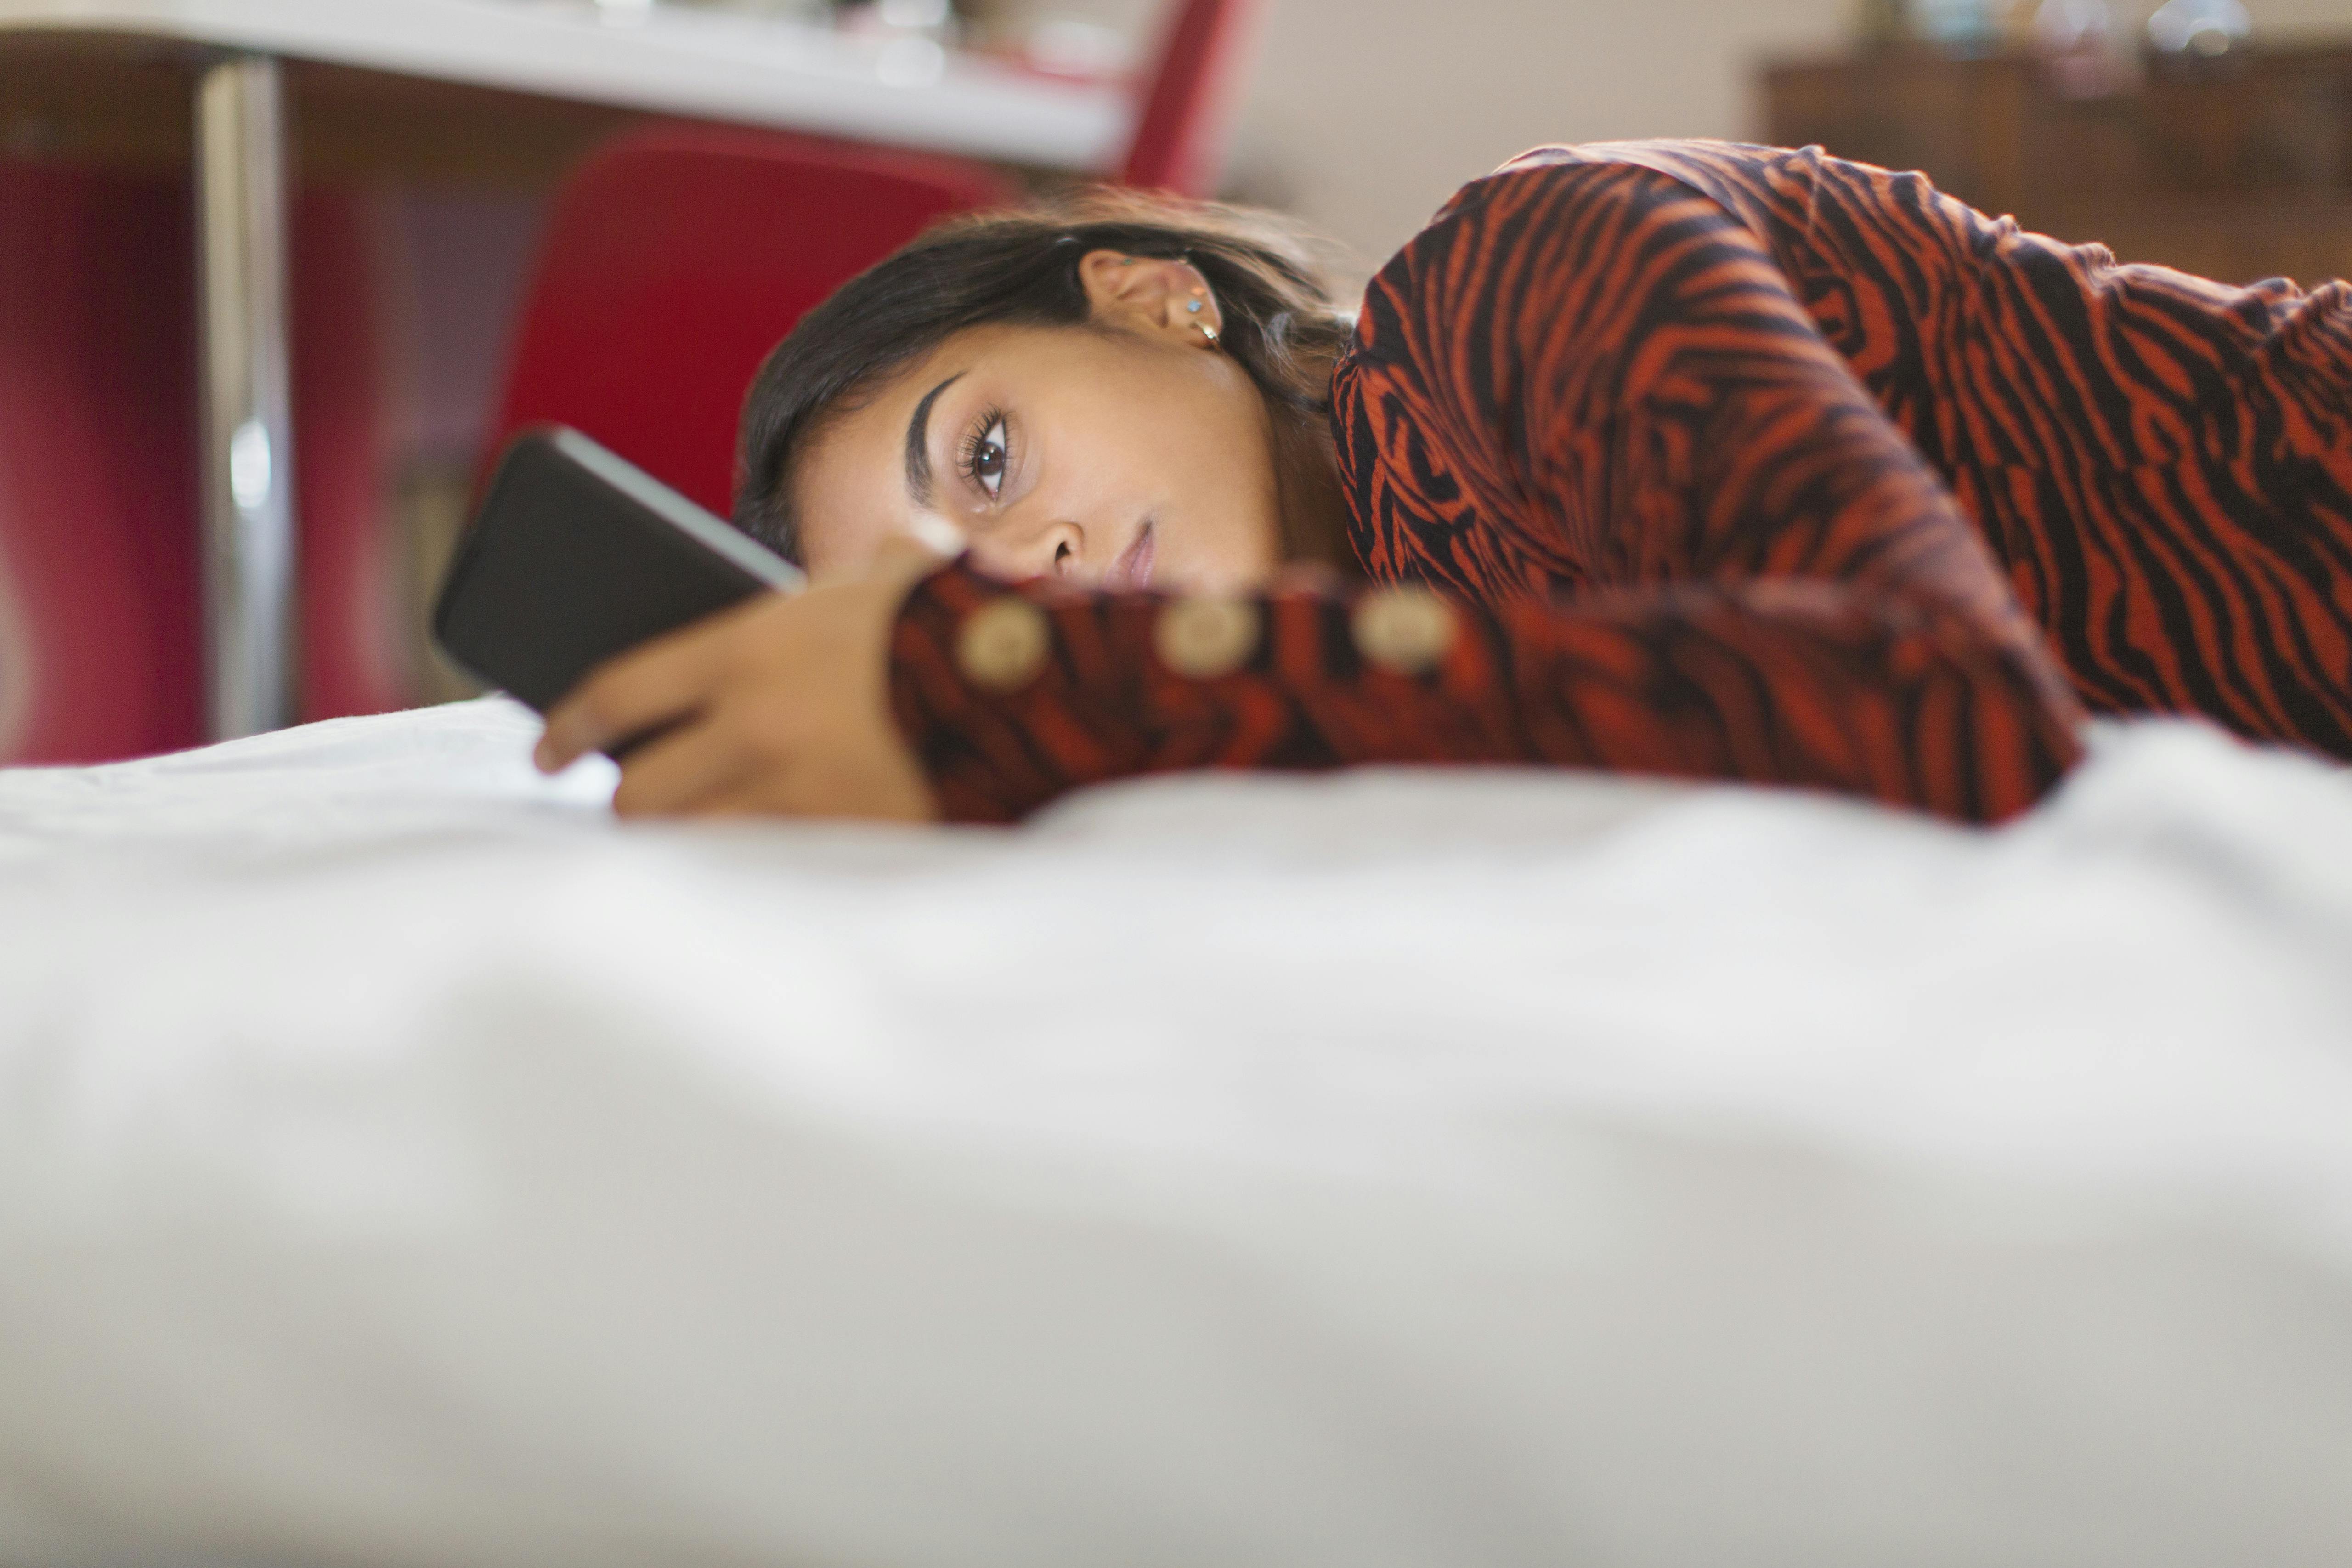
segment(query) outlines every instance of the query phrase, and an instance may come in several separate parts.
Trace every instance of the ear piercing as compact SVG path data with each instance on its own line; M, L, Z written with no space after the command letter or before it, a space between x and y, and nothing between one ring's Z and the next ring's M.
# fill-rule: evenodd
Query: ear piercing
M1206 289L1195 289L1193 295L1187 302L1186 309L1188 313L1196 316L1203 310L1206 299ZM1219 333L1205 321L1195 321L1194 325L1202 331L1210 346L1214 347L1219 343Z
M1192 299L1188 299L1183 305L1185 315L1199 315L1209 301L1209 289L1192 289ZM1200 328L1200 335L1209 340L1209 348L1216 348L1216 328L1206 322L1192 322Z

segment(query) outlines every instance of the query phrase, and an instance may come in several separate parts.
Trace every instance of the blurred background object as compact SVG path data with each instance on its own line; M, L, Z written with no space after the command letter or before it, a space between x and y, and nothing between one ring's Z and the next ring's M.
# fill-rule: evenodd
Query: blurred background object
M491 438L478 447L486 462L517 432L537 423L561 423L581 430L722 517L732 510L735 416L761 359L810 307L941 216L1014 199L1016 185L984 163L727 127L667 124L634 130L602 146L558 191L541 240Z
M2241 0L2168 0L2149 17L2147 32L2151 45L2160 53L2213 58L2246 47L2253 35L2252 16Z
M1969 52L1990 49L1999 43L2001 34L2000 16L1993 0L1913 0L1911 30L1920 40L1941 47Z
M2097 98L2123 89L2135 79L2137 63L2117 24L2111 0L2043 0L2033 11L2030 45L2040 56L2052 86L2063 96L2079 99Z
M1125 106L1083 158L953 148L1010 190L1095 171L1283 206L1346 244L1360 273L1395 249L1463 182L1538 142L1693 135L1825 144L1833 153L1927 171L1955 195L2049 232L2236 281L2352 272L2352 0L1268 0L1220 35L1173 138L1134 135L1169 38L1173 0L694 0L604 7L610 35L750 58L771 40L839 40L826 70L866 69L887 113L834 148L876 140L915 145L959 120L936 106L980 78ZM170 522L194 493L188 333L188 74L186 52L10 31L10 16L44 0L0 0L0 401L37 411L0 437L0 757L86 758L188 743L202 735L185 691L196 624L185 599L194 548ZM305 510L309 716L462 691L422 638L421 605L461 524L517 374L552 195L606 140L646 121L626 105L313 64L289 68L301 210L314 212L294 289L297 381L296 481ZM702 377L675 405L710 426L681 485L714 500L730 391L751 353L739 342L707 357L681 349L674 374ZM77 596L68 664L93 703L36 701L26 675L60 617L29 602L77 562L115 586ZM42 429L74 407L73 441L139 442L112 487L37 485L75 447ZM588 0L462 0L482 12L593 17ZM427 0L307 0L327 10L391 15ZM31 542L32 519L70 514L73 542ZM714 258L713 290L743 289ZM799 307L745 329L763 336Z
M604 140L662 110L1021 164L1097 168L1134 113L1122 85L1055 80L943 46L937 16L893 0L891 36L873 37L773 12L492 0L196 0L164 9L130 0L0 0L0 234L18 243L0 247L0 394L14 416L0 424L0 761L91 761L185 745L253 726L393 708L458 689L428 654L421 613L488 437L549 189ZM268 403L268 422L223 410L223 387ZM803 232L837 223L837 213L795 213ZM680 231L668 241L693 257L697 236Z
M2230 42L2135 59L2088 28L2047 51L1967 57L1920 47L1863 59L1832 52L1779 63L1765 70L1764 138L1777 142L1820 142L1845 157L1928 172L1941 187L1980 207L2065 239L2105 242L2125 260L2158 262L2238 284L2280 275L2312 282L2352 273L2352 39L2269 35L2257 49L2232 32ZM2178 37L2179 16L2162 21L2167 38Z
M1782 63L1852 61L1874 23L1901 49L1918 48L1918 9L1907 0L1647 0L1638 6L1599 0L1272 0L1260 58L1240 112L1229 185L1236 194L1282 204L1349 244L1366 267L1392 252L1464 181L1538 142L1675 136L1781 140L1771 73ZM2352 0L2252 0L2255 53L2352 48ZM1014 37L1049 18L1134 31L1153 11L1152 0L975 0L974 23L994 37ZM2157 0L2109 0L2114 47L2127 76L2135 73ZM2039 0L1994 4L2002 47L1987 63L2039 53L2030 37ZM1948 128L1910 142L1964 143L1973 135L1954 123L1984 110L1948 99L1917 106L1920 116ZM1917 153L1894 161L1944 171ZM1864 153L1831 140L1832 152Z

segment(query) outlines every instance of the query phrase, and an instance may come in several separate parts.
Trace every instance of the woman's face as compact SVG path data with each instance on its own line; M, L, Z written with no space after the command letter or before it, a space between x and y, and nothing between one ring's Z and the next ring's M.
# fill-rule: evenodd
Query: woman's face
M793 497L805 563L816 580L857 574L893 534L941 539L950 524L981 568L1006 577L1062 576L1085 584L1233 593L1263 583L1278 566L1278 497L1269 413L1248 374L1207 337L1223 321L1198 272L1187 264L1096 251L1080 263L1093 310L1088 324L1066 328L982 327L961 332L824 426L793 470Z

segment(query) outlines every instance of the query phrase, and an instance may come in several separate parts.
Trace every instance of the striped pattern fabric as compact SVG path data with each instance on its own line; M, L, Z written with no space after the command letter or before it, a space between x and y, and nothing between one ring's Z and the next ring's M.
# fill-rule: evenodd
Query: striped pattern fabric
M1298 590L1266 596L1258 647L1239 667L1204 679L1177 675L1154 655L1159 598L997 584L959 566L928 580L901 612L892 645L896 712L952 819L1010 821L1079 784L1198 766L1321 767L1388 761L1535 763L1823 788L1976 821L1999 821L2038 800L2075 760L2081 712L2200 712L2242 733L2352 758L2352 290L2223 287L2024 233L1937 194L1925 180L1798 152L1701 142L1543 149L1465 188L1370 285L1353 347L1334 375L1333 415L1359 556L1374 585L1418 584L1452 601L1458 633L1433 665L1404 673L1367 659L1350 634L1351 595ZM981 689L957 667L955 630L977 607L1013 593L1037 603L1053 634L1039 673L1013 690Z

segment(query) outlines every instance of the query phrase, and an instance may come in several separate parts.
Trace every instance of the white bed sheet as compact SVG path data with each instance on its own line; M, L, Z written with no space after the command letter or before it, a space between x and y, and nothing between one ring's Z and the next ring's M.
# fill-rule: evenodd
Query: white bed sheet
M497 700L307 729L147 763L0 777L0 1563L76 1564L1281 1564L2326 1565L2352 1563L2352 785L2345 773L2169 722L2116 729L2052 805L1992 835L1802 795L1502 772L1171 781L1087 795L1019 833L614 826L599 763L550 784L528 771L529 715Z

